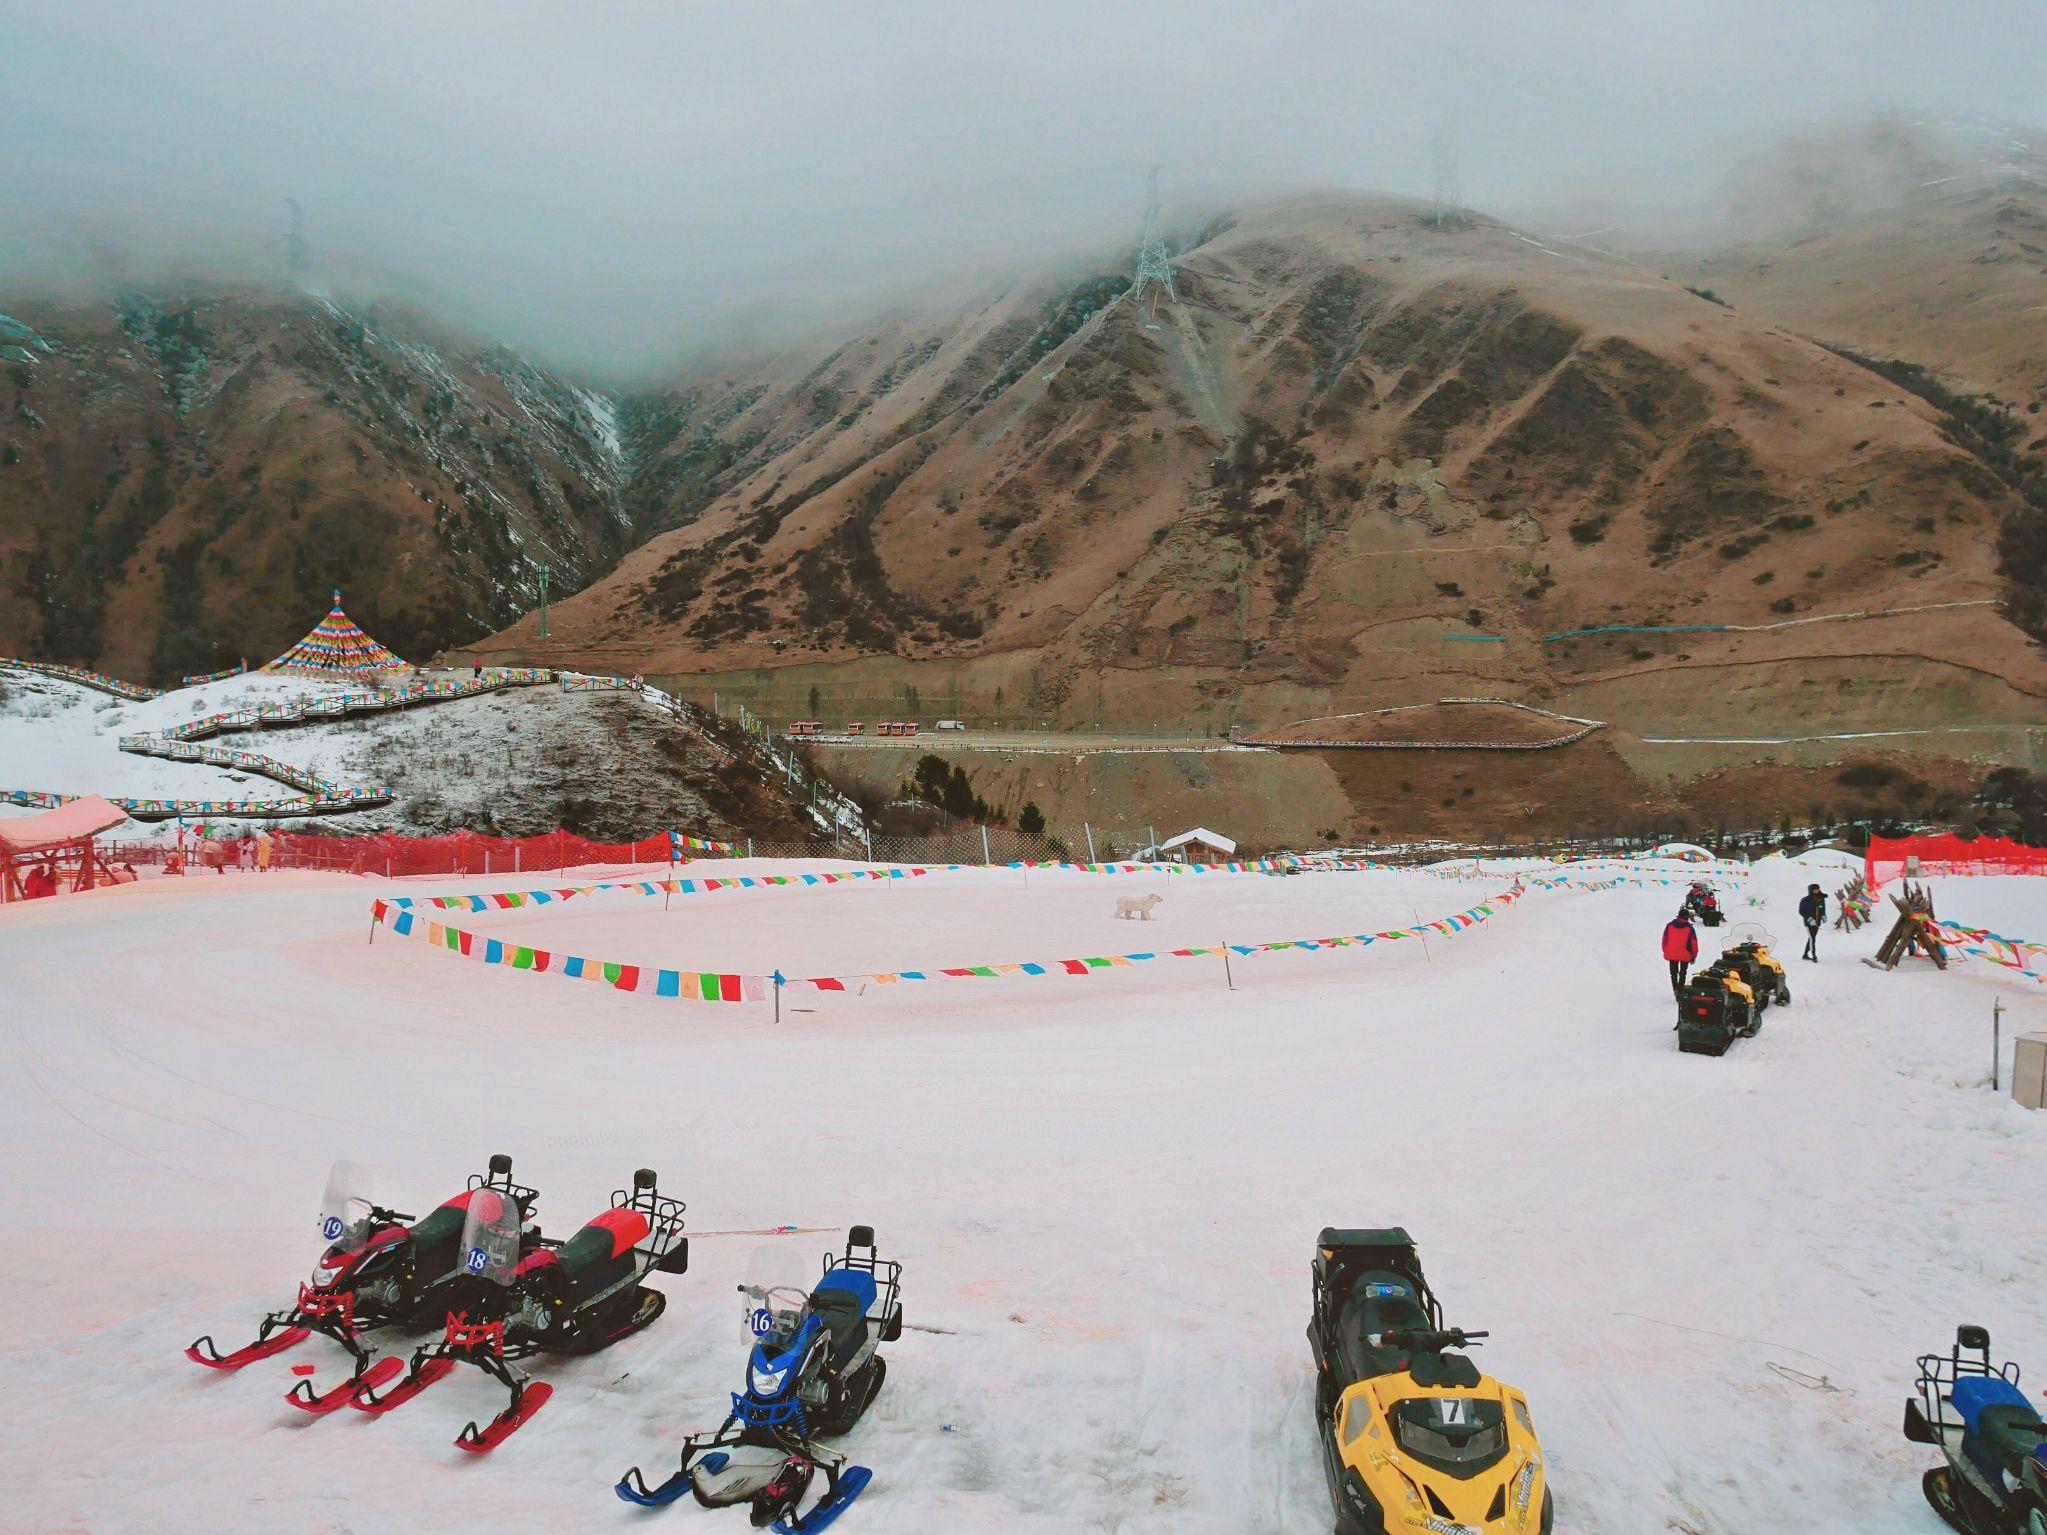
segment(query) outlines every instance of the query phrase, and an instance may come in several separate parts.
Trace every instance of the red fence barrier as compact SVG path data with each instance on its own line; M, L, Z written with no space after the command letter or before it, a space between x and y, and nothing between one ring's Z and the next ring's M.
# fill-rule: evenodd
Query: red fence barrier
M464 831L441 836L410 837L393 834L358 837L330 837L284 832L270 834L270 867L327 870L377 877L486 874L543 871L598 864L664 864L670 861L670 841L667 834L625 843L600 843L563 831L522 838L498 837ZM185 840L182 857L187 870L260 867L260 839L192 837ZM105 844L110 864L163 865L179 850L175 839Z
M2003 874L2047 875L2047 849L2023 845L2003 838L1985 836L1969 839L1954 835L1925 835L1894 839L1872 837L1866 855L1866 875L1871 889L1908 873L1908 859L1917 859L1917 873L1928 875L1980 875Z

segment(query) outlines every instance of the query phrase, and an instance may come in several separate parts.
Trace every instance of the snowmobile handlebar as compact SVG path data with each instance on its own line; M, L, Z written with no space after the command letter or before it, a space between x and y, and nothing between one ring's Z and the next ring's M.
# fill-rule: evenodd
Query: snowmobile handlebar
M1391 1329L1380 1336L1384 1345L1403 1349L1411 1353L1435 1353L1447 1348L1463 1348L1479 1346L1481 1340L1490 1336L1487 1330L1468 1331L1460 1328L1443 1329Z

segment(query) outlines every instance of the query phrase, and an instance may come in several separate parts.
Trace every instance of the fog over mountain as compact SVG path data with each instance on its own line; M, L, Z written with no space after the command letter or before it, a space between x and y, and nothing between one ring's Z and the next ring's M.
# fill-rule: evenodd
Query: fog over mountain
M2027 122L2047 118L2047 9L2029 0L1862 0L1526 3L1034 4L450 4L75 0L0 7L0 284L43 286L282 274L288 197L305 206L313 283L400 294L578 365L624 374L659 369L685 348L832 319L1068 250L1097 253L1135 235L1146 167L1163 163L1169 219L1188 225L1235 200L1303 187L1346 185L1428 196L1447 172L1470 205L1507 212L1577 208L1622 225L1700 227L1711 210L1783 206L1753 162L1768 144L1883 111Z

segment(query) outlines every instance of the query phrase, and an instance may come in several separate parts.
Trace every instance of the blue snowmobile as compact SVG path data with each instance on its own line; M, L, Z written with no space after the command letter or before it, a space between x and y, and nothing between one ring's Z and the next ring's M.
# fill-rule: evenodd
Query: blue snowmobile
M1950 1354L1921 1356L1918 1398L1907 1401L1902 1432L1909 1441L1941 1447L1947 1464L1926 1472L1921 1486L1930 1505L1950 1527L1964 1535L2047 1535L2047 1423L2018 1388L2018 1365L1991 1366L1987 1328L1962 1325Z
M619 1498L646 1507L666 1506L688 1493L707 1509L749 1504L751 1525L787 1535L819 1535L868 1485L873 1473L817 1441L850 1432L880 1391L887 1369L878 1347L901 1336L900 1263L877 1257L871 1226L852 1226L843 1255L824 1257L822 1276L813 1288L802 1284L801 1263L786 1248L764 1247L755 1253L747 1282L739 1286L751 1344L745 1392L731 1394L732 1411L717 1432L687 1437L675 1473L651 1488L636 1465L615 1486ZM803 1507L821 1471L825 1480L813 1502Z

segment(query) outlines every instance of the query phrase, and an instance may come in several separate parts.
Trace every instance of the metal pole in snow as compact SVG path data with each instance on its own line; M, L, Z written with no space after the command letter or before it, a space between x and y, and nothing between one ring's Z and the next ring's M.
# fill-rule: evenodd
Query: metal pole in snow
M781 1014L780 1007L780 1000L783 982L783 978L778 968L773 974L774 999L774 1022L779 1023Z
M984 852L984 867L991 865L992 861L987 828L984 824L980 829Z
M1222 956L1225 962L1226 982L1229 990L1234 990L1233 976L1231 966L1229 945L1226 940L1222 945Z
M1425 959L1432 964L1432 959L1427 942L1425 930L1422 926L1419 916L1418 909L1410 908L1413 912L1417 933L1421 940L1425 955Z
M1090 864L1097 862L1094 842L1090 823L1084 821L1084 830L1088 851L1088 860Z
M1993 1009L1993 1057L1992 1084L1993 1092L2000 1091L2001 1055L2001 1017L2002 1007L2001 998L1995 999Z

